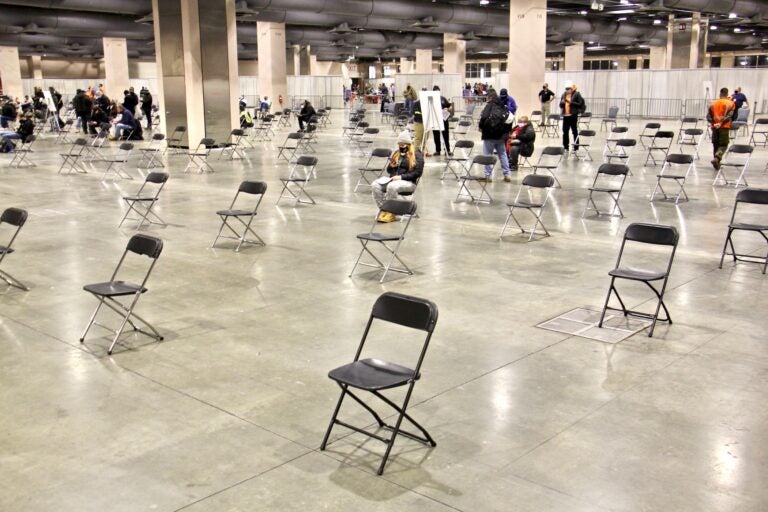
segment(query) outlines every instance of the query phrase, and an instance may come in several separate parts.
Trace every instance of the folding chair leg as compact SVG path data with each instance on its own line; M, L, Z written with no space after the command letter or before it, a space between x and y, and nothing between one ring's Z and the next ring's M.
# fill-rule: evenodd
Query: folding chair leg
M615 293L618 300L621 305L624 316L627 316L628 312L615 287L615 277L612 277L610 286L606 298L598 326L600 328L602 328L606 312L609 308L608 306L610 299L612 293Z
M115 333L115 336L107 351L107 355L111 355L114 348L121 334L129 320L133 309L138 301L141 294L138 292L135 294L127 313L124 317L119 328Z
M18 288L24 291L29 291L29 288L20 281L12 276L6 272L0 269L0 278L11 286Z
M79 341L83 343L86 336L88 332L93 324L98 313L100 309L104 303L104 297L98 297L99 303L91 316L87 325Z
M326 449L327 443L333 428L336 423L338 414L344 398L347 392L346 387L340 385L342 390L330 421L324 437L319 450L323 451Z
M396 422L392 429L392 433L388 443L387 444L385 452L377 472L378 475L382 475L393 446L401 427L402 421L413 390L414 383L413 380L410 384L404 400L402 409L401 409Z
M727 248L730 242L732 252L734 255L734 262L735 260L735 251L733 247L733 243L731 239L732 232L733 230L729 228L727 235L721 255L718 269L722 269L723 264L725 256L726 256Z

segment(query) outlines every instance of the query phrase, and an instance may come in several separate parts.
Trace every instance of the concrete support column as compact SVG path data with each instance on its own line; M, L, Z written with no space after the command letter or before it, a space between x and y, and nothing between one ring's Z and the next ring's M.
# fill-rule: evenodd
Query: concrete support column
M415 73L432 73L432 49L416 49Z
M459 74L463 77L465 73L466 66L466 41L459 39L459 34L451 33L444 33L444 73Z
M310 75L315 76L317 76L321 75L320 68L318 64L318 60L316 55L311 55L310 53L309 59Z
M670 15L668 27L667 60L668 69L693 69L703 67L706 50L706 33L708 22L706 16L703 20L700 13L693 13L691 18L680 18Z
M615 59L618 63L618 67L615 69L622 70L628 70L629 68L629 61L630 61L629 57L625 56L620 56Z
M18 97L23 100L23 92L21 74L21 66L19 56L18 48L14 47L0 46L0 79L2 82L3 93L14 98Z
M667 69L667 47L663 46L654 46L650 48L650 69L654 70L658 70Z
M39 55L32 55L30 58L30 68L31 74L33 79L38 80L43 80L42 63L42 57Z
M287 89L286 66L286 57L285 27L284 23L257 22L258 43L258 64L259 94L271 98L276 111L278 104L281 95L287 105Z
M584 56L584 42L578 42L565 47L565 56L564 71L579 71L583 70Z
M123 98L123 93L130 86L129 77L127 43L125 38L103 37L103 43L105 74L105 86L108 96L117 103L121 103Z
M538 93L545 79L546 45L546 0L519 0L510 3L510 39L508 61L508 69L510 70L507 88L518 104L518 115L530 115L531 111L539 108Z
M720 54L721 60L720 68L731 68L735 67L735 53L731 52L724 52Z
M306 46L301 48L299 56L299 74L303 76L311 75L311 70L310 47Z
M298 62L299 56L300 46L296 45L292 45L292 46L286 49L286 75L296 75L299 67Z
M404 57L400 57L400 74L409 74L414 72L414 62Z

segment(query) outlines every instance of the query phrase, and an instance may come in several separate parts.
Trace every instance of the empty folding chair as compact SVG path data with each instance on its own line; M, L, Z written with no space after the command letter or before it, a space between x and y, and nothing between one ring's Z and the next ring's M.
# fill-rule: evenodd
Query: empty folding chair
M219 160L228 151L230 160L235 159L235 154L239 158L245 158L245 155L241 147L240 147L245 134L243 129L233 129L230 134L226 142L224 143L223 148L219 155Z
M732 184L738 188L743 182L744 186L749 186L745 174L755 147L744 144L735 144L729 146L720 163L720 166L714 179L713 185L717 185L718 181L722 180L725 187ZM732 169L739 174L735 182L728 180L727 171Z
M659 130L651 140L647 148L647 154L646 159L643 165L647 167L649 160L650 160L654 166L661 162L663 162L670 150L675 136L674 132L670 131L663 131Z
M668 154L660 172L657 176L657 181L651 196L650 200L653 201L657 192L660 191L666 201L671 197L664 190L662 184L663 180L673 181L678 187L678 193L674 196L675 204L679 203L681 197L685 197L686 202L688 199L687 193L685 192L684 185L688 175L694 167L694 160L692 155L680 154Z
M74 123L73 119L68 119L60 128L57 133L57 137L54 143L67 143L71 142L68 137L71 132L72 127Z
M32 147L38 136L32 134L27 137L25 141L19 143L13 151L13 157L9 163L9 167L15 167L19 168L25 163L31 166L36 165L28 159L29 154L33 152Z
M548 237L550 234L541 219L542 211L545 206L550 194L551 188L555 185L555 180L552 176L538 175L532 174L524 177L522 184L513 202L507 204L509 211L501 231L499 238L503 238L510 220L513 220L523 234L527 232L531 234L527 240L532 242L539 224L544 231L544 236ZM515 209L523 209L529 211L536 219L532 229L525 229L520 223L514 214Z
M186 126L176 126L173 131L167 139L166 149L165 147L164 153L169 150L173 150L175 152L183 152L182 146L184 137L187 130Z
M7 255L16 252L12 247L21 229L24 225L28 217L27 211L17 208L10 207L4 210L0 218L0 231L2 231L2 225L12 226L14 228L9 240L6 245L0 245L0 265ZM12 286L27 291L30 289L20 281L8 273L0 269L0 279Z
M474 114L476 106L475 104L470 104L466 106L466 110L464 114L460 115L459 121L468 121L472 125L474 121Z
M195 168L200 173L211 172L211 173L215 172L208 162L208 159L212 150L215 146L215 140L211 138L202 138L195 150L187 153L189 159L188 163L183 172L186 173Z
M342 137L349 137L350 134L356 130L358 125L362 120L357 116L351 116L348 121L349 122L342 127Z
M680 152L684 154L684 147L688 146L693 148L693 155L696 160L700 158L698 151L701 143L704 137L704 130L699 128L688 128L683 131L678 143Z
M574 155L579 159L593 161L593 158L591 154L591 146L597 133L593 130L580 130L574 143L576 148Z
M542 121L542 117L543 115L541 110L533 110L530 115L529 118L529 122L536 128L537 128L541 125Z
M467 137L472 126L472 121L459 121L456 129L450 131L455 141L464 140L465 137Z
M110 172L114 172L118 178L127 179L133 179L132 176L125 171L125 167L131 156L134 147L132 143L124 142L120 144L117 154L106 157L101 161L108 164L101 179L105 180L107 176Z
M279 120L279 126L284 127L290 127L290 125L292 110L288 108L287 109L283 109L282 114Z
M141 158L137 166L140 169L151 169L155 167L165 167L162 161L163 145L165 139L165 135L159 132L153 134L150 143L147 147L140 148L141 154Z
M628 127L618 126L613 126L605 141L603 149L603 156L614 151L615 147L615 143L622 138L626 138L625 135L628 131Z
M446 164L442 172L440 179L443 180L449 172L458 180L461 176L467 172L467 164L470 160L471 155L474 147L474 142L470 140L459 140L455 142L453 154L446 157ZM460 167L460 172L457 172L456 164Z
M739 135L739 132L745 132L748 136L750 108L741 107L737 112L736 117L732 122L729 134L730 139L733 140Z
M101 150L109 139L111 124L109 123L101 123L99 130L89 146L87 146L85 155L84 156L84 160L91 162L101 160L103 157Z
M649 147L645 142L647 138L649 142L653 139L657 131L661 128L661 123L651 122L645 125L639 136L639 141L641 145L645 148Z
M617 122L617 118L619 111L619 107L615 106L609 107L607 116L602 121L600 130L603 131L603 129L609 126L612 128L616 126Z
M223 222L211 247L215 247L219 238L225 238L239 240L234 252L238 252L244 243L249 244L265 245L265 242L251 229L251 224L256 217L258 208L267 189L267 183L258 181L243 181L240 185L236 194L228 209L216 211ZM252 196L257 196L253 208L235 208L240 194L246 194ZM222 231L225 227L235 236L222 235ZM233 226L228 222L231 220L237 220L241 226ZM255 240L247 238L249 233L255 237ZM237 227L242 227L242 232L238 231Z
M732 237L735 231L744 231L760 234L767 243L768 222L755 223L754 219L758 213L755 208L743 215L744 219L737 221L736 216L739 204L745 205L741 209L748 208L750 204L762 209L768 204L768 189L746 188L737 194L731 218L719 265L721 269L726 255L732 256L734 264L738 261L763 264L762 273L765 274L768 267L768 254L761 256L750 253L736 253ZM762 219L765 219L766 212L762 211ZM730 252L726 251L730 244Z
M313 124L308 124L306 127L304 132L302 133L303 137L297 141L297 152L306 152L317 153L312 145L317 143L317 126Z
M359 265L375 268L384 271L379 281L383 283L389 271L413 275L413 273L397 254L412 220L416 216L417 206L414 201L396 200L385 200L378 211L371 227L368 232L358 234L357 238L361 244L361 251L349 275L351 278ZM378 223L379 214L390 213L403 218L405 222L385 224ZM370 248L374 246L380 246L387 255L380 259ZM368 255L375 263L362 261L364 253ZM396 260L402 266L392 267ZM402 226L401 230L398 226Z
M361 155L367 154L369 147L373 147L373 145L380 131L378 128L366 128L364 131L362 136L354 140L353 145L357 151L359 151Z
M625 217L620 207L619 202L627 176L629 173L629 169L626 165L620 164L605 163L598 168L592 186L588 188L589 193L586 205L581 217L584 217L588 210L593 210L599 215L616 216L616 210L618 210L618 216ZM610 213L601 212L595 202L593 197L594 193L604 193L609 196L613 204Z
M299 143L303 137L303 134L298 132L293 132L288 134L284 143L280 146L278 146L279 152L276 159L285 158L289 163L293 160L297 152Z
M394 134L397 134L405 130L408 124L409 119L407 115L400 114L402 115L397 115L392 124L392 129ZM471 121L468 125L471 126Z
M539 170L548 172L553 177L556 188L561 188L561 185L556 175L562 160L564 153L564 148L559 146L549 146L544 148L536 164L533 165L533 175L538 174Z
M580 114L578 118L578 130L585 129L589 129L590 127L593 116L592 112L585 112Z
M132 236L109 281L85 285L83 289L98 299L99 303L92 315L80 339L82 344L88 332L94 324L111 331L115 335L106 353L111 355L113 350L128 323L134 331L143 334L159 341L164 339L151 324L134 312L139 299L147 290L146 285L150 275L163 249L163 242L157 238L141 234ZM140 284L135 284L129 281L117 280L120 269L129 253L149 257L151 262ZM107 306L122 318L117 331L95 322L98 313L102 306ZM151 332L139 328L136 323L140 323L148 328ZM124 297L131 299L125 304L117 299Z
M380 441L387 446L377 471L380 476L383 472L395 441L400 435L433 447L437 445L425 428L415 421L406 411L410 401L415 383L421 378L421 369L428 346L438 318L438 309L435 304L427 300L392 292L386 292L379 297L374 305L353 362L332 370L328 376L341 387L341 393L320 448L325 450L334 425L339 425ZM419 352L413 369L373 357L360 359L374 320L380 321L426 332L426 337ZM348 395L374 417L379 428L392 433L384 437L337 419L344 398ZM373 408L352 392L352 389L369 392L397 412L397 417L393 425L387 424ZM400 387L407 387L404 399L400 406L380 392ZM422 433L420 435L401 429L402 421L406 419Z
M763 147L768 146L768 118L761 118L759 119L755 119L753 123L752 133L749 140L749 144L755 146L759 145Z
M673 323L663 299L677 246L679 238L676 228L671 226L637 223L628 225L624 235L615 268L609 272L611 282L598 326L602 327L607 310L622 311L625 317L630 316L645 318L652 320L648 336L652 337L657 321ZM619 294L615 285L616 279L623 279L643 283L651 289L657 298L657 304L654 313L646 313L627 309ZM629 241L632 248L639 244L670 247L670 253L664 265L658 265L654 268L638 268L634 266L622 266L622 258ZM621 309L609 307L611 294L615 294ZM659 318L660 308L664 309L666 318ZM662 285L658 288L652 284L660 281Z
M455 201L463 197L468 197L473 203L491 203L492 199L487 189L487 183L490 178L487 178L484 171L484 166L491 165L491 177L497 161L496 155L475 155L472 159L470 164L466 169L466 173L459 177L460 185ZM473 183L477 183L480 188L479 194L475 195L472 191ZM474 167L480 167L480 174L471 174Z
M279 180L283 183L283 187L277 201L278 204L284 197L293 199L296 206L298 203L317 204L305 189L316 172L316 168L318 161L317 157L304 155L298 158L291 168L288 176Z
M547 118L545 123L542 125L542 136L547 137L559 137L559 128L561 120L561 116L558 114L550 114Z
M364 167L357 168L360 175L354 189L355 193L360 186L365 186L370 187L375 179L381 177L388 164L392 151L387 148L374 148L371 153Z
M83 165L82 161L87 143L86 139L78 138L72 144L68 152L60 155L63 159L62 164L58 171L58 174L62 174L66 168L66 174L70 174L73 172L87 173L87 169Z
M151 172L147 176L143 184L135 195L121 197L126 203L128 208L118 227L121 227L125 220L136 220L137 222L135 229L140 229L145 222L149 224L167 225L154 211L154 207L169 177L168 173L160 172ZM139 217L129 218L128 216L133 210Z
M682 117L677 137L679 142L682 137L684 130L691 128L698 128L698 124L699 120L697 117L693 117L687 116L689 117Z

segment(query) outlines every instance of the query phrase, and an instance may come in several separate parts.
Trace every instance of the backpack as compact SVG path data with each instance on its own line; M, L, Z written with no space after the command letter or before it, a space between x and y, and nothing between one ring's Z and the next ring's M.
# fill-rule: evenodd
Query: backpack
M483 130L493 133L500 133L506 131L506 123L508 115L506 108L496 104L492 104L486 117L481 119Z

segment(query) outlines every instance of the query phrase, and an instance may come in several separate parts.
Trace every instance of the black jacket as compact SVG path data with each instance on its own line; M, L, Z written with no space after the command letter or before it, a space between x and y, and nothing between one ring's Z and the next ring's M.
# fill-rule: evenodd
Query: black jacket
M583 113L585 108L585 102L578 89L572 93L572 95L570 103L571 107L570 106L571 115L579 115ZM563 93L560 100L560 106L562 114L565 115L565 99L567 93Z
M151 111L152 103L153 99L151 94L149 92L145 92L142 96L141 103L141 109L146 112L147 111Z
M89 115L92 109L92 100L84 93L76 94L72 101L74 109L79 118L80 117Z
M306 122L310 120L313 116L316 116L316 112L313 106L309 105L304 105L306 106L303 106L300 112L300 116L302 120Z
M531 123L530 122L515 136L515 140L520 141L520 153L522 156L529 157L534 153L534 144L536 136L536 132Z
M17 111L14 103L10 101L2 106L1 112L3 116L16 119L17 115Z
M139 102L138 96L134 93L129 92L129 93L125 95L123 104L124 108L125 108L131 111L131 113L135 114L135 109Z
M22 142L26 142L28 137L33 134L35 126L34 122L30 119L24 119L20 124L18 128L17 127L17 132L20 136Z
M508 114L506 106L500 99L497 98L487 103L480 117L479 126L482 134L481 137L482 140L506 140L511 129L510 125L502 122L500 126L491 126L488 120L491 116L505 119Z
M407 157L400 158L398 154L399 162L397 166L391 166L391 161L387 167L387 171L390 176L400 176L402 180L410 181L417 184L423 172L424 164L424 158L422 153L418 148L415 152L415 165L413 170L408 169Z

